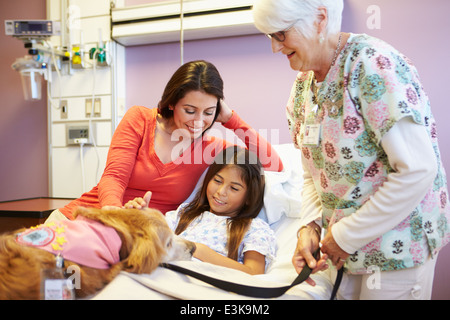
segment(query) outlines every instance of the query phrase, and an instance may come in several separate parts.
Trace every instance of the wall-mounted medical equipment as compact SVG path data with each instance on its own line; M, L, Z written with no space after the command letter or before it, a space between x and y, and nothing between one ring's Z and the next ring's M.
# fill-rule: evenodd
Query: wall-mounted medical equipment
M43 79L48 80L51 72L49 70L53 62L56 68L56 56L65 60L71 59L64 51L54 49L47 41L50 37L60 35L60 23L49 20L5 20L5 34L16 38L24 42L24 47L28 50L28 54L21 58L19 58L12 64L12 68L20 73L23 89L24 96L25 100L35 101L41 99L41 91Z
M88 124L84 125L68 125L66 126L67 134L66 132L67 145L78 145L83 144L83 145L92 143L92 138L90 132L91 126Z
M49 38L60 34L60 24L49 20L5 20L5 34L19 39L24 42L24 46L28 51L28 55L18 59L12 64L12 68L20 73L23 88L24 98L32 101L41 99L42 80L48 78L46 70L51 61L51 54L65 55L61 52L55 52L44 45L45 41Z
M5 34L8 35L21 38L27 38L34 39L38 37L48 37L58 35L60 34L60 23L48 20L5 20Z
M21 58L19 58L12 64L12 68L20 73L21 76L25 100L40 100L42 84L43 78L51 83L51 71L56 71L60 79L61 75L73 75L73 69L79 69L87 67L85 61L90 61L90 66L105 66L109 65L110 61L108 53L108 43L103 42L100 35L98 44L94 45L90 50L85 50L82 38L80 44L74 45L69 40L67 44L63 44L59 47L54 47L50 42L50 37L61 36L61 23L57 21L47 20L5 20L5 34L16 38L24 42L24 48L28 50L28 54ZM89 57L90 60L85 59L85 55ZM60 104L55 108L61 108Z
M24 56L26 57L16 59L16 61L12 64L12 68L19 72L20 72L23 91L24 96L25 100L41 100L41 94L42 80L44 72L40 63L36 61L30 56Z
M190 40L223 37L259 33L253 22L252 7L254 0L199 0L183 1L178 0L174 1L162 1L143 5L120 8L112 8L111 12L112 30L112 39L125 46L170 42L178 42L180 37L180 20L182 20L184 35L184 40Z

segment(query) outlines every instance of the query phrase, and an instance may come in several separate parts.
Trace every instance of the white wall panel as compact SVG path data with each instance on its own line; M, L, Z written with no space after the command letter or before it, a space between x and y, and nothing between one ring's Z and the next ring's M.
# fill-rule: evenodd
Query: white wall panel
M98 151L100 159L99 172L97 176L97 155L93 147L87 146L83 146L85 173L85 180L86 190L83 190L81 165L80 148L76 146L72 147L66 148L53 148L53 159L54 159L52 167L53 177L52 181L53 191L52 197L66 197L79 198L84 191L88 191L98 183L105 166L108 149L108 147L99 147Z
M94 89L94 74L92 69L74 70L73 75L61 75L61 81L57 76L55 72L53 74L53 80L51 90L52 98L58 98L61 91L61 96L64 97L91 96ZM102 95L111 94L112 91L111 86L111 73L110 68L105 68L97 67L95 74L95 95Z
M65 147L66 145L66 126L63 122L59 124L53 124L52 129L52 134L51 138L52 146L55 147Z
M111 142L112 134L111 122L96 122L94 123L95 129L95 140L97 145L100 146L109 146Z
M61 110L62 109L58 108L60 102L59 99L52 99L53 105L51 110L52 122L58 122L83 121L87 121L91 118L86 115L86 100L88 100L91 104L92 100L92 96L84 96L82 97L77 97L63 98L62 100L67 102L67 112L68 114L66 119L61 118L62 114ZM111 120L111 112L112 104L110 95L102 95L104 96L95 95L93 99L100 99L101 112L99 117L94 114L92 118L93 121L104 120Z
M53 105L49 111L49 144L50 148L49 157L50 195L57 197L77 197L97 184L103 172L114 126L116 125L118 113L116 107L118 101L125 101L125 94L124 89L114 83L118 80L116 65L98 66L94 70L87 54L91 48L97 48L100 42L105 43L109 62L116 60L116 44L110 42L110 0L47 0L47 18L56 21L61 21L62 37L52 37L51 42L55 49L61 50L62 45L71 50L71 46L78 46L82 43L85 51L84 58L84 68L80 69L68 68L68 64L64 64L59 78L56 72L52 72L52 80L50 84L50 98ZM90 133L95 137L99 159L95 148L91 145L83 145L84 154L82 162L79 146L67 146L66 139L66 131L68 126L81 125L89 126L90 119L92 123L92 129ZM100 116L89 117L86 113L86 100L91 101L93 94L95 99L100 99L101 111ZM81 163L84 163L85 173L86 190L82 190L82 184ZM67 106L67 113L62 117L60 106L60 99L65 101ZM65 10L61 10L61 5L66 6ZM116 98L120 90L121 98ZM97 172L97 164L99 160L100 164ZM120 61L124 61L124 53Z
M80 8L80 13L82 18L87 17L102 15L108 15L109 17L110 9L110 0L70 0L70 5L76 7Z
M94 17L84 18L80 19L80 23L81 28L74 28L72 31L71 42L74 44L80 44L81 31L83 31L83 43L94 43L99 41L99 34L101 34L101 41L105 42L110 40L110 15L106 16Z

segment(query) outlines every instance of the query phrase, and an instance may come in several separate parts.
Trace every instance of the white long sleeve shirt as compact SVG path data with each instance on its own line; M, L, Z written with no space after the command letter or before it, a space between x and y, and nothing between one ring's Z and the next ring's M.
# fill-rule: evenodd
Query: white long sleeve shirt
M389 163L395 172L388 175L388 179L378 190L358 211L334 224L332 230L335 241L345 251L351 254L371 241L395 227L409 215L425 196L436 175L437 163L433 147L427 134L425 127L415 123L409 118L404 118L394 125L382 140L382 146L388 156Z

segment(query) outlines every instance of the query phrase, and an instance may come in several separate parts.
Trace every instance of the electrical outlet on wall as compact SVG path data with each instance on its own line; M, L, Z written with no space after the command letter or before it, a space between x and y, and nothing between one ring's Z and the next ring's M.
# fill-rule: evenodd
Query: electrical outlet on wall
M66 100L61 100L60 105L61 114L60 115L60 119L68 119L68 101Z
M88 98L85 101L85 112L86 118L90 117L90 116L92 112L92 99Z
M91 143L89 126L88 124L84 125L79 124L81 125L66 125L66 144L69 146L74 145L78 145L82 143L85 144L89 144Z
M94 117L101 117L101 98L96 98L94 101Z
M94 101L94 106L92 106L92 98L87 98L85 101L85 113L87 118L90 117L92 112L93 112L93 117L101 117L101 98L95 98Z

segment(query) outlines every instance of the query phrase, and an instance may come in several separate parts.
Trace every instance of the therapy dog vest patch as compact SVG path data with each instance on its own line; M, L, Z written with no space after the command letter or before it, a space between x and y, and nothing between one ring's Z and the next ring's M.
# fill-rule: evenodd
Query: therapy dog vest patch
M16 242L21 245L34 247L45 250L56 255L60 255L65 259L89 267L100 269L107 269L112 265L120 261L119 253L122 243L120 238L116 231L112 228L95 221L79 216L74 220L66 221L52 222L27 229L23 232L16 235Z

